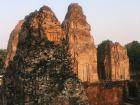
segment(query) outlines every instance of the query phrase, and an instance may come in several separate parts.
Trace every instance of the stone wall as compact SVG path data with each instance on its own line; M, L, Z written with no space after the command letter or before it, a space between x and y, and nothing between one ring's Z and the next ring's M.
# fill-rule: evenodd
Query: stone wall
M113 87L107 88L102 86L96 85L94 86L90 86L87 88L86 89L87 94L89 102L90 105L122 105L123 97L122 99L123 94L123 90L122 87Z

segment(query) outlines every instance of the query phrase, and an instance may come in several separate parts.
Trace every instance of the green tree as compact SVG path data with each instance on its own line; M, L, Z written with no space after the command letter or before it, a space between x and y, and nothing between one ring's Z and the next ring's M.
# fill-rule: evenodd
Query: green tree
M127 52L129 59L130 66L130 70L133 74L134 73L140 72L140 43L138 41L134 41L130 43L129 43L126 45L124 46L127 48Z

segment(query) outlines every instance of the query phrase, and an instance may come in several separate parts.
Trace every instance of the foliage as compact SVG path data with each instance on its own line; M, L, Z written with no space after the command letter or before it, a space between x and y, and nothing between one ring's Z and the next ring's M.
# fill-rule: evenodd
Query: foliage
M6 58L7 54L6 50L0 49L0 70L3 68L4 62Z
M130 67L131 72L135 73L136 72L140 72L140 63L139 65L140 61L140 43L138 41L134 41L130 43L129 43L126 45L127 51L129 57Z
M104 74L106 74L105 71L104 62L103 62L105 58L104 54L105 55L109 55L110 51L110 47L109 49L110 46L113 42L109 40L106 40L104 41L98 45L97 52L98 57L97 55L97 57L98 61L97 59L98 64L97 62L98 66L97 64L98 68L98 74L100 79L102 80L106 79L110 80L111 78L111 69L110 71L109 69L110 73L109 77Z

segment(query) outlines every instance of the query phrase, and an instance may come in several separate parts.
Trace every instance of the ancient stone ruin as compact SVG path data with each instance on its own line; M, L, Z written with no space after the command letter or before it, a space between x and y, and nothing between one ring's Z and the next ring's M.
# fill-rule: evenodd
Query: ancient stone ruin
M110 41L105 41L101 43L98 47L98 70L100 78L100 79L105 80L128 80L130 79L129 68L129 59L127 55L127 51L126 48L122 47L119 43L114 43Z
M97 50L93 38L90 32L91 28L86 19L81 6L80 7L77 3L73 3L68 7L68 11L62 24L59 22L54 13L48 6L44 6L37 11L33 12L27 16L26 16L24 20L20 21L11 34L8 45L8 54L5 62L2 89L4 89L4 93L2 100L5 100L3 105L23 105L90 105L113 105L115 102L115 105L120 105L122 98L123 89L121 85L120 81L126 81L130 79L129 70L129 64L126 49L118 43L114 43L110 41L106 41L99 45ZM114 94L107 94L112 92ZM0 100L1 103L1 97Z
M68 7L68 11L62 24L62 27L66 34L66 37L69 44L71 54L74 61L74 65L75 67L74 71L83 82L87 81L88 82L94 82L98 81L97 66L97 52L95 47L93 38L90 33L91 28L90 27L86 20L86 16L83 13L81 6L75 3L73 3Z
M66 15L65 19L62 24L62 28L61 30L60 23L61 22L58 22L50 23L51 17L48 16L41 25L42 29L40 33L42 34L45 33L47 38L49 41L53 41L59 43L61 38L59 37L65 37L68 43L67 43L69 47L72 59L73 59L74 65L74 73L78 75L79 79L80 79L84 82L93 82L98 81L97 66L97 52L95 47L93 38L90 33L90 26L87 22L86 20L86 16L83 13L82 9L78 4L74 3L68 7L68 11ZM5 64L5 68L7 67L8 63L8 62L12 60L14 55L15 55L16 50L18 41L18 33L21 29L21 28L23 21L20 21L11 34L8 45L8 55ZM32 27L36 27L37 28L39 27L37 23L37 22L41 20L34 19L33 21L32 19ZM35 34L37 33L33 32L31 33ZM58 34L59 31L62 34ZM49 26L47 25L45 24L49 24ZM50 15L52 15L51 12ZM51 28L54 27L56 28Z
M43 6L39 11L36 11L25 17L24 22L21 29L15 55L12 61L10 61L4 75L4 85L6 101L6 105L58 105L88 105L88 102L84 88L80 81L74 74L72 70L73 67L71 63L71 59L69 54L68 49L65 45L65 41L64 36L60 23L51 9L47 6Z
M5 61L4 69L5 68L8 66L10 60L11 61L12 61L14 56L15 56L15 55L17 48L18 41L19 35L20 30L21 32L21 27L24 21L22 20L21 19L17 25L16 25L15 29L11 32L10 37L8 42L7 53L8 51L7 57Z

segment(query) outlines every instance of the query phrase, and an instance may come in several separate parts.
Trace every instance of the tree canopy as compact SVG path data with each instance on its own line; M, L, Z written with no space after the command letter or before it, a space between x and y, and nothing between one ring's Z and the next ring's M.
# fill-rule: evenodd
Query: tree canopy
M130 67L131 72L133 73L140 72L140 43L138 41L134 41L130 43L129 43L126 45L124 46L127 48L127 52L129 57Z

